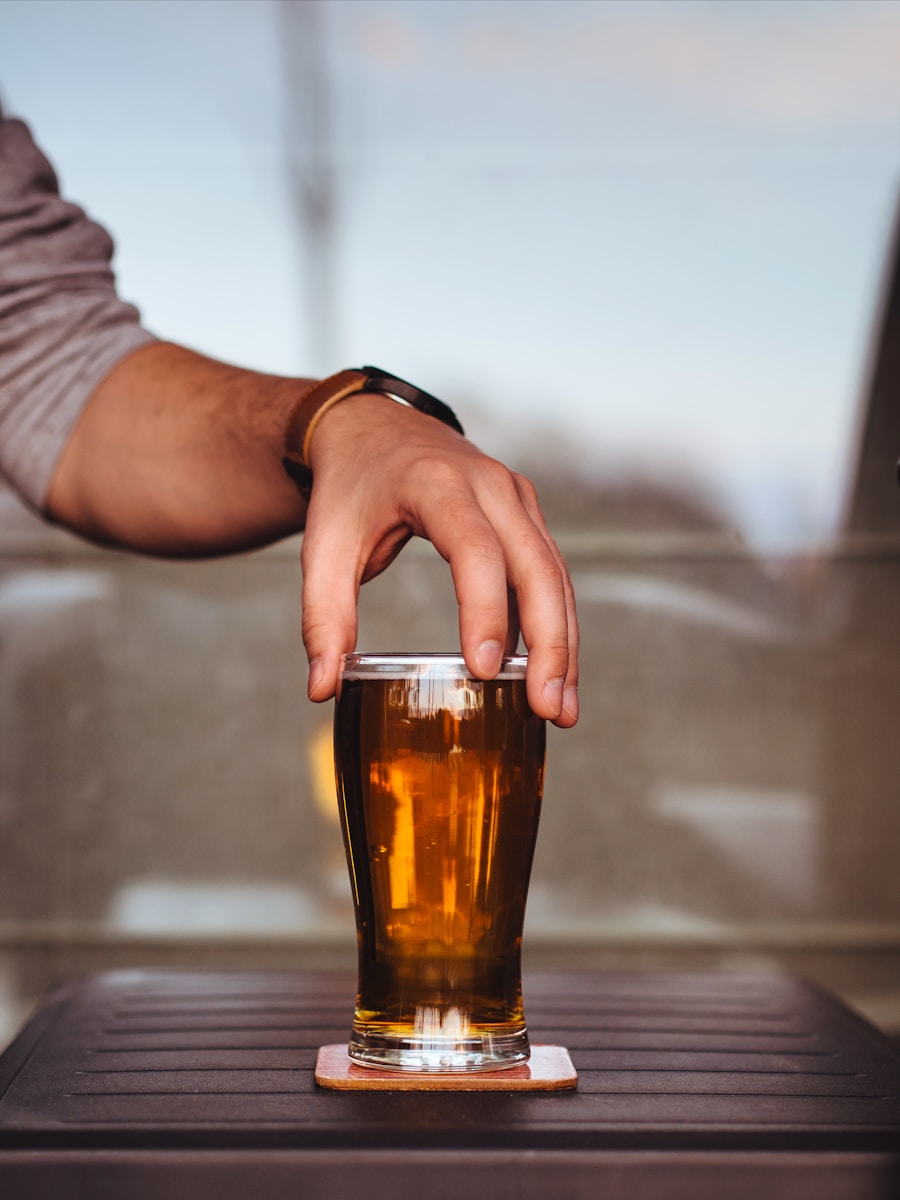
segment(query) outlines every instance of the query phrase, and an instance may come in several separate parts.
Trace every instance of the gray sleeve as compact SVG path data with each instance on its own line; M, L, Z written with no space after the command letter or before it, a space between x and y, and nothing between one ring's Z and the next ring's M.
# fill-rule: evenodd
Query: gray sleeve
M155 338L140 326L138 310L118 298L110 265L114 248L110 236L78 207L62 200L53 169L34 143L25 124L0 116L0 471L27 502L39 510L43 509L56 465L72 429L95 388L121 358Z

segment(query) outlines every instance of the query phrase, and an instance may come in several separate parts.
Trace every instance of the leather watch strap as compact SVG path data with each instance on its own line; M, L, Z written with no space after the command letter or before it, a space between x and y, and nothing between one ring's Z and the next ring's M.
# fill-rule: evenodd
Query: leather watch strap
M283 467L308 499L312 486L312 473L309 461L309 453L313 434L320 420L336 404L358 392L370 392L383 395L441 421L463 435L463 428L451 409L441 401L411 384L376 367L366 366L360 369L347 369L312 384L300 394L291 410L285 427Z
M301 393L291 410L285 429L283 465L286 471L307 494L312 485L312 473L309 464L309 448L315 427L328 410L340 401L361 390L365 382L365 375L359 370L347 369L314 384Z

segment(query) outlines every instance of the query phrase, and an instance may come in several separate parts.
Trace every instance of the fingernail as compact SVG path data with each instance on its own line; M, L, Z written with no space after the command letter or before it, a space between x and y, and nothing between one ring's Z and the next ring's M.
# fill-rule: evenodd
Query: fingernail
M476 653L475 661L478 671L487 675L494 675L499 668L502 657L503 648L500 642L493 640L482 642Z
M578 694L575 686L565 686L562 704L562 708L569 716L573 721L577 721L579 710Z
M322 660L319 656L310 661L309 667L308 694L311 699L322 682L324 675L324 668Z
M560 714L563 703L563 681L561 678L547 681L544 685L542 692L543 697L549 709L556 715Z

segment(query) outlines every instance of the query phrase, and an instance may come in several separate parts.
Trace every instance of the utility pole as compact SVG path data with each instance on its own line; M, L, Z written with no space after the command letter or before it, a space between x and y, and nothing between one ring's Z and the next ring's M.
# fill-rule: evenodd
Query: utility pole
M338 344L336 234L336 173L332 141L331 104L327 58L324 0L277 0L286 99L284 125L286 165L292 208L303 245L301 273L309 359L303 371L324 376L337 369Z

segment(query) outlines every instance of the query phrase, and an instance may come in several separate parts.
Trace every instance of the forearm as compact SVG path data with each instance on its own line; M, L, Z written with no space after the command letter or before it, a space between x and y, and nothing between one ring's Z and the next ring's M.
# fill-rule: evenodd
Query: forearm
M140 349L119 363L94 392L62 455L48 495L47 516L93 540L153 554L184 556L226 553L262 545L302 529L307 506L281 466L283 427L303 381L261 374L214 361L171 343L156 343Z

